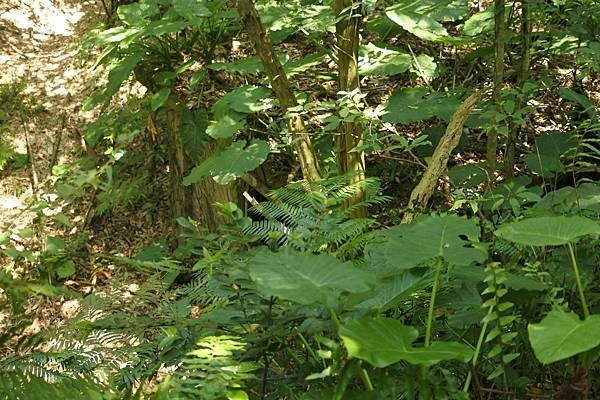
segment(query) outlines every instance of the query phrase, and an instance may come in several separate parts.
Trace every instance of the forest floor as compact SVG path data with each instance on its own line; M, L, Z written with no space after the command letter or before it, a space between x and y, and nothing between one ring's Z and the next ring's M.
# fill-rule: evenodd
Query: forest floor
M11 221L15 228L26 225L32 216L25 217L22 212L26 207L27 201L33 196L43 198L47 189L53 166L73 160L81 148L77 127L95 115L81 111L81 104L94 86L94 74L91 67L93 60L84 60L78 57L78 43L91 26L100 19L100 11L94 1L62 0L8 0L0 5L0 83L12 83L23 82L26 86L24 91L42 108L39 112L27 117L13 119L10 127L14 135L10 139L17 152L29 155L29 167L14 168L3 174L0 183L0 221Z
M25 110L22 117L8 116L9 128L13 135L4 139L11 143L18 153L28 155L29 163L19 168L10 166L0 173L0 227L16 232L36 224L36 213L29 209L38 200L52 202L57 198L52 171L54 167L76 161L88 151L83 138L86 126L97 117L98 111L82 111L82 104L94 89L104 83L102 73L93 69L97 54L86 54L80 50L88 32L104 20L105 12L96 0L1 0L0 5L0 84L24 83L24 90L38 111ZM94 194L80 198L79 203L70 208L68 217L74 223L74 227L46 226L22 244L26 247L44 248L48 236L69 236L85 231L86 247L90 253L115 253L130 256L167 229L161 219L169 210L158 210L154 223L148 223L137 209L122 210L107 218L95 218L89 215L95 201ZM25 334L34 334L51 326L55 326L76 313L78 301L57 298L35 301L29 305L37 317ZM89 270L81 271L64 284L72 289L84 293L100 290L101 280L110 278L110 268L97 268L91 259ZM0 312L0 327L7 316ZM13 271L17 276L31 271ZM62 210L48 209L49 214Z

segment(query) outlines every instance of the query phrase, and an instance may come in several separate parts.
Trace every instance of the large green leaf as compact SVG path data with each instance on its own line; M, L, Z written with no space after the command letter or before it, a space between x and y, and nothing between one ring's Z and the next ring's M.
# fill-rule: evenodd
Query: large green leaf
M265 296L273 296L303 304L324 304L328 306L335 306L341 293L358 293L368 291L374 283L373 275L356 268L352 263L342 261L329 254L315 254L307 252L299 252L286 248L285 250L275 253L262 248L249 262L250 266L250 277L256 282L258 290Z
M443 26L434 19L426 15L407 10L403 10L395 5L386 10L386 16L404 29L416 36L424 40L433 41L439 41L443 42L449 38L449 34Z
M359 52L359 70L362 75L376 75L389 76L405 72L411 66L412 58L410 55L391 48L379 47L372 43L360 47Z
M261 140L255 139L245 148L246 142L243 140L232 143L229 147L222 149L199 165L193 168L189 175L183 179L183 184L186 186L199 181L205 177L211 176L217 182L221 184L227 184L253 170L265 161L269 152L269 146L267 142Z
M429 93L427 88L423 87L414 87L397 90L390 98L386 106L387 113L383 117L384 122L408 124L436 117L443 120L448 121L461 102L454 96L446 96L437 92Z
M156 1L148 0L144 0L131 4L118 6L117 15L121 21L128 25L145 26L147 22L146 18L155 14L159 11Z
M389 263L396 265L400 269L409 269L437 257L443 257L450 265L468 265L473 262L486 260L486 253L480 249L469 247L470 243L462 238L468 238L476 241L480 232L475 220L452 215L428 215L418 219L409 225L403 225L393 228L393 235L389 240L385 249L385 254Z
M131 73L136 66L144 57L144 53L140 52L136 52L129 55L120 60L111 70L108 77L108 82L103 90L95 92L84 102L84 110L90 110L99 104L111 98L119 89L124 81L128 79Z
M563 99L568 101L579 105L588 116L590 118L594 120L596 119L598 112L597 108L594 104L585 94L581 94L569 88L561 87L559 90L559 94Z
M182 124L180 134L181 140L187 155L194 161L200 160L203 156L205 149L209 146L211 142L210 138L206 134L208 121L207 120L207 112L202 107L194 110L190 110L186 109L183 113L182 118Z
M269 89L260 86L246 85L233 90L227 93L213 105L213 112L216 118L218 118L224 115L231 110L241 113L250 114L264 110L270 107L268 103L262 101L272 93Z
M600 345L600 315L592 315L582 322L574 312L565 312L561 310L552 310L539 324L529 324L528 327L529 338L535 354L538 360L544 364L555 362L592 349Z
M240 130L244 128L246 120L244 115L231 110L230 112L219 117L216 121L211 121L206 131L208 135L216 139L226 139L232 137Z
M470 36L475 36L488 31L492 30L494 26L494 7L492 6L484 10L473 15L464 23L463 28L463 34Z
M590 235L600 235L600 224L585 217L573 216L554 216L550 217L544 217L532 218L506 224L495 231L495 235L501 238L518 244L534 246L544 246L563 245L574 241L583 236Z
M420 275L415 274L410 271L404 271L403 273L391 277L383 278L379 280L368 298L354 307L358 309L372 309L382 312L398 304L398 302L410 295L431 281Z
M212 15L211 11L207 7L204 0L172 0L173 7L180 16L191 20L195 20L199 18L206 17Z
M353 320L340 328L339 333L350 356L364 360L379 368L383 368L400 361L404 361L414 364L430 366L444 360L458 360L466 363L472 358L472 348L464 344L453 342L434 342L428 347L413 347L412 343L418 336L418 332L415 328L407 326L396 319L377 317Z

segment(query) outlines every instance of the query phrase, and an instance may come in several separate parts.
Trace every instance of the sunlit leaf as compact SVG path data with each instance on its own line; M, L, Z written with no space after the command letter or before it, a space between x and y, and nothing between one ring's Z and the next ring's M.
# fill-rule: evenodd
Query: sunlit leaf
M399 269L409 269L437 257L442 257L451 265L466 265L476 262L485 260L487 255L484 251L472 247L466 239L477 240L479 233L479 229L475 220L453 215L428 215L418 219L409 225L403 225L393 228L390 233L391 236L385 249L385 254L389 263L394 265Z
M329 306L334 306L342 293L357 293L367 291L374 284L373 275L358 269L351 263L341 261L330 254L315 254L308 252L299 252L287 248L276 253L262 248L249 262L250 274L252 280L256 282L258 290L265 296L273 296L303 304L323 304Z
M600 235L600 224L587 218L578 216L554 216L550 217L545 217L531 218L506 224L495 231L495 235L501 238L518 244L534 246L548 246L563 245L575 241L581 237L589 235Z
M582 322L575 313L555 309L548 314L539 324L529 324L528 329L529 337L534 353L539 361L546 364L562 360L594 348L600 345L600 315L594 315L590 316Z
M364 318L357 320L352 320L340 328L339 333L350 356L364 360L380 369L401 361L405 361L412 364L430 366L445 360L457 360L466 363L471 359L473 352L469 346L455 342L434 342L428 347L413 347L412 342L418 338L418 332L415 328L404 325L398 320L389 318L378 317L374 318Z
M188 176L183 179L183 184L188 185L197 182L206 177L210 176L217 182L221 184L227 184L242 176L248 172L253 170L265 161L269 152L269 146L267 142L261 140L255 139L245 148L246 141L242 140L233 143L229 146L221 150L203 162L198 166L194 167Z

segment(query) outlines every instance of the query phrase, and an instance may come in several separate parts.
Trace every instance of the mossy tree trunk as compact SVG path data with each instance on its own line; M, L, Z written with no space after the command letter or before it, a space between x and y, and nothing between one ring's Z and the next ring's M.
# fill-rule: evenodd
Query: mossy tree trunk
M270 37L262 23L252 0L238 0L237 7L242 23L262 62L274 92L284 113L298 105L290 86L287 76L274 50ZM294 149L297 154L304 177L309 181L317 181L321 177L317 157L303 119L298 113L287 118L287 125L292 136Z
M338 80L339 90L345 92L359 91L360 86L358 63L358 47L360 38L359 25L361 17L361 2L354 0L333 0L334 14L336 18L336 29ZM358 184L357 192L346 203L346 207L353 207L365 200L365 186L359 184L365 181L365 163L363 151L351 151L363 144L363 123L346 121L341 124L341 131L335 138L337 154L337 163L340 174L347 175L349 185ZM366 207L357 207L350 213L354 217L367 217Z
M187 186L182 185L183 178L195 164L187 155L181 140L182 118L185 106L176 95L171 95L166 104L166 139L169 156L170 182L171 189L170 196L171 211L174 219L181 217L190 217L199 222L211 232L215 232L222 222L214 203L237 202L237 193L234 185L220 185L211 178L206 178L194 184ZM214 141L211 146L206 149L199 162L205 160L217 151L220 146Z

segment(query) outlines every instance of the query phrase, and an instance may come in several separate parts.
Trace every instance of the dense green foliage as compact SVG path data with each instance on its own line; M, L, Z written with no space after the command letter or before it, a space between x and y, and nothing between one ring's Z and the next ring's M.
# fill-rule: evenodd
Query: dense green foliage
M71 163L54 165L52 181L56 196L32 200L29 209L38 215L31 227L16 232L8 222L0 233L0 247L5 265L0 272L0 303L11 312L1 332L0 393L2 399L422 399L519 398L543 394L563 399L600 397L600 183L597 164L600 157L598 107L590 89L600 81L600 3L590 0L512 2L507 5L505 38L506 68L498 99L484 94L464 125L460 139L427 209L407 210L406 203L462 101L473 91L492 92L495 8L491 3L477 11L468 1L355 1L361 30L358 64L363 90L338 93L325 88L336 72L328 66L337 57L334 39L336 20L330 0L256 1L256 6L300 104L281 113L281 104L231 2L223 0L142 0L119 6L111 23L90 33L81 54L101 51L97 64L108 80L82 105L87 109L101 108L99 116L82 134L91 153ZM127 258L119 249L100 253L85 246L95 220L133 209L152 224L154 209L174 188L157 185L173 165L184 165L178 188L215 182L240 192L239 199L205 206L204 213L219 213L220 227L213 231L184 213L173 217L176 227ZM338 171L336 137L348 122L362 126L367 178L351 183ZM26 306L42 297L78 299L79 311L55 330L28 335L23 332L32 321ZM323 180L303 181L288 118L302 117L312 138ZM490 177L484 159L486 136L499 136L498 160L505 160L512 132L517 135L515 169L500 163ZM23 100L20 111L4 96L15 87L0 88L0 135L5 120L36 109ZM107 269L112 276L90 294L73 290L65 281L94 276ZM114 97L127 83L144 85L146 93L119 104ZM78 202L92 197L82 228L73 218ZM0 171L16 157L0 138ZM186 163L173 162L173 142L183 147ZM524 17L536 28L523 37ZM401 223L404 213L415 213L412 223ZM369 217L355 217L355 210L366 207ZM174 142L165 132L177 125ZM531 61L521 49L530 42ZM349 202L359 193L365 194L357 204ZM43 240L37 243L21 240L34 236Z

